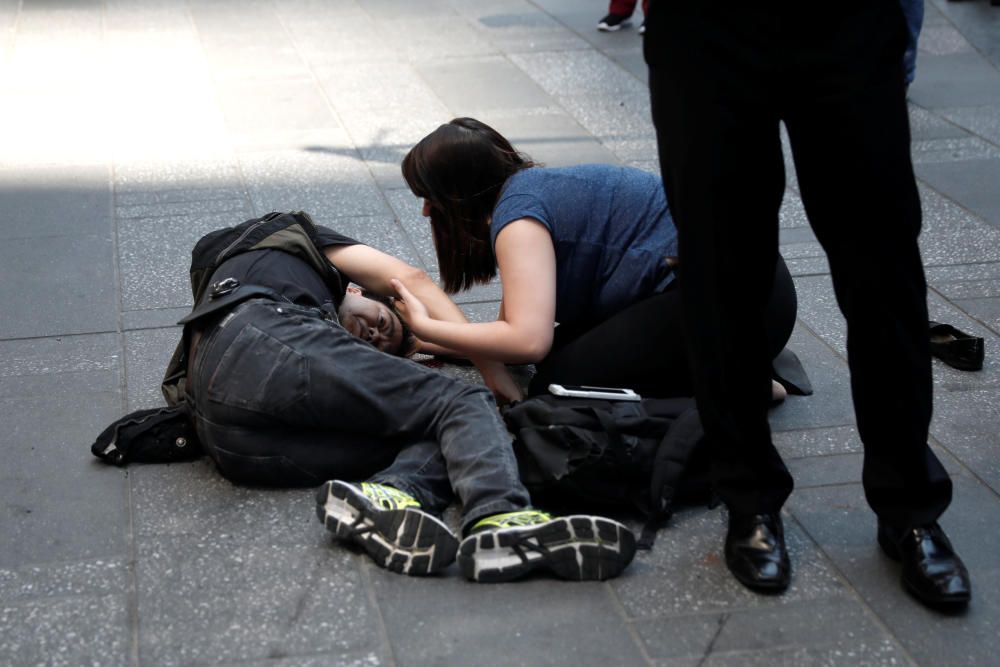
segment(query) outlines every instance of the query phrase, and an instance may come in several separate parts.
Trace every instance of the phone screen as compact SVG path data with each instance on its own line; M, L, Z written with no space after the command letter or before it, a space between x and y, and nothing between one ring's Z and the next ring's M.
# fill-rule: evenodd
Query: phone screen
M602 387L579 385L562 385L564 389L571 391L575 391L596 392L616 394L629 395L630 391L625 389L617 388Z

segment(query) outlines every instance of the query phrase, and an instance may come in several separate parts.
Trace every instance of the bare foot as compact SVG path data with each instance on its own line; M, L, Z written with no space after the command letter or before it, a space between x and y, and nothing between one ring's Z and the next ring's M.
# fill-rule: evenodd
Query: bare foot
M775 380L772 380L772 403L777 404L783 402L787 396L787 390L779 383Z

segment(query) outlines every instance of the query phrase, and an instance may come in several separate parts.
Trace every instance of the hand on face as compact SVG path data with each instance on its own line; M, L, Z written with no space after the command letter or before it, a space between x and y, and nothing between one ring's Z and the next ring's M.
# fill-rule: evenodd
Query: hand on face
M426 307L417 297L412 294L400 280L394 278L389 281L401 299L396 304L397 309L406 320L410 327L418 336L421 335L420 330L420 326L423 321L429 318L429 314Z
M341 324L349 333L371 344L378 349L394 355L402 344L402 326L397 316L384 304L351 291L348 291L339 309L338 314Z

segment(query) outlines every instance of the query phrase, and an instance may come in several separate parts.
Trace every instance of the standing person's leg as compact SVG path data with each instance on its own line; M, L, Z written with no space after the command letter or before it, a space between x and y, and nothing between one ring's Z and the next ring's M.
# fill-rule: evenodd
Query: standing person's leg
M812 49L816 34L798 46L816 65L807 84L792 80L789 84L804 93L787 108L786 120L804 205L816 235L828 254L836 297L847 324L848 361L859 432L866 449L863 478L867 500L880 519L880 540L897 542L915 529L933 532L929 540L939 539L935 522L951 501L952 485L948 475L927 444L933 391L927 326L926 287L918 243L921 220L919 196L910 159L910 138L900 56L907 36L897 3L872 4L867 10L840 22L841 39L865 45L846 58ZM960 562L952 564L949 576L911 576L904 569L904 581L926 602L954 602L968 599L968 581ZM910 545L911 557L920 546ZM910 562L910 571L921 568Z
M598 31L611 32L617 31L627 24L628 19L632 16L638 0L611 0L608 10L608 14L600 20L597 26Z
M536 373L529 386L529 395L545 394L550 383L576 384L631 388L644 397L673 397L694 395L694 387L682 322L680 290L673 284L666 291L636 303L598 325L568 340L561 341L558 327L553 349L547 357L536 365ZM777 355L789 340L795 320L796 298L794 285L783 260L779 257L772 290L764 313L769 360Z
M792 480L771 441L767 413L770 396L770 374L764 315L777 257L778 212L784 189L784 174L769 48L780 23L758 6L742 8L700 3L653 4L645 44L660 160L668 199L679 230L680 282L686 332L692 359L697 403L713 453L713 482L731 514L726 541L726 565L741 582L756 590L781 591L791 578L779 512L792 487Z

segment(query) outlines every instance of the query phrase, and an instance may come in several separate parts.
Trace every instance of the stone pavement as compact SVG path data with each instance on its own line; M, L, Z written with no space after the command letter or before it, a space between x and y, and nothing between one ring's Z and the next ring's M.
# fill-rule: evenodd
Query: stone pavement
M541 578L508 585L467 584L456 572L423 581L385 573L358 553L334 546L313 515L312 492L236 488L219 477L208 462L112 469L91 458L87 447L104 425L126 411L159 404L158 380L180 332L173 324L190 306L185 269L193 241L208 230L275 209L305 209L319 221L435 272L429 232L399 174L399 158L421 136L455 115L473 115L497 127L526 152L550 165L606 160L657 169L639 39L634 29L606 36L593 29L606 4L571 0L0 0L0 452L0 664L515 665L999 664L1000 605L1000 135L1000 11L982 0L929 0L916 82L911 90L915 166L921 183L932 318L987 338L987 366L979 373L961 373L935 362L936 406L932 443L955 477L955 502L943 521L974 574L975 599L965 616L939 616L913 604L897 586L897 567L879 553L859 482L861 455L850 402L842 325L821 251L806 223L792 173L782 215L782 249L796 277L801 312L792 343L815 380L814 397L792 397L772 414L776 439L798 481L785 518L796 572L784 597L753 596L729 577L719 554L725 525L720 510L686 509L622 578L606 583L572 584ZM471 318L493 316L499 292L486 287L462 299Z

